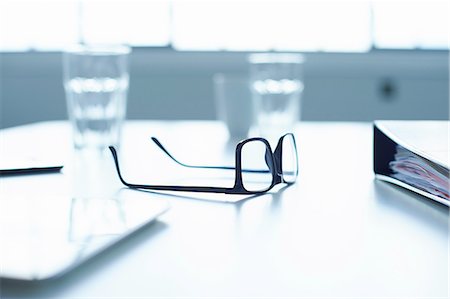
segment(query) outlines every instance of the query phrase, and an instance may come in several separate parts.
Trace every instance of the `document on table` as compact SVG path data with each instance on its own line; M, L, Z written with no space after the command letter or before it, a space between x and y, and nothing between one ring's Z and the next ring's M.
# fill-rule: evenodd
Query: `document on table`
M402 181L425 191L429 193L443 198L448 200L450 199L449 190L449 171L442 166L425 159L399 145L398 144L395 156L395 160L389 164L393 172L392 176Z

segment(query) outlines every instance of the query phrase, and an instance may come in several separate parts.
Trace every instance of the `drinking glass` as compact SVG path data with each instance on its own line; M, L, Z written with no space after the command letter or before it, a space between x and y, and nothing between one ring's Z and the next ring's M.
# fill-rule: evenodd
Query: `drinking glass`
M250 87L252 94L255 128L259 135L263 136L269 139L289 132L293 132L296 122L300 119L301 98L304 87L302 73L302 68L304 60L302 54L278 53L256 53L249 56L250 72Z
M74 147L78 149L95 149L102 150L111 145L119 147L121 127L126 115L127 94L129 82L128 65L129 47L122 45L103 46L89 45L79 45L66 50L63 54L64 66L64 84L69 118L72 124Z
M250 127L252 124L252 112L251 95L248 83L248 75L229 74L219 73L214 75L213 79L214 85L214 90L217 118L225 124L228 130L229 135L229 139L235 141L247 138Z

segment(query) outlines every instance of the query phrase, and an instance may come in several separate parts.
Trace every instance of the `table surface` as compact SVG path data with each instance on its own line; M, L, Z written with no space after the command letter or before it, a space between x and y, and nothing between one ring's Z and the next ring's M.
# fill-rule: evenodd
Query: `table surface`
M107 298L200 297L331 298L393 298L447 298L449 294L449 214L448 208L384 182L376 181L372 171L372 127L370 123L302 122L296 127L295 134L298 144L300 171L298 183L286 188L278 188L266 194L247 198L223 195L146 192L130 190L151 200L165 200L172 207L156 221L99 255L59 278L36 283L1 280L1 298ZM182 171L149 141L150 136L158 136L181 161L200 164L225 163L231 159L233 147L222 124L205 121L128 121L125 125L121 150L121 160L128 178L135 181L144 178L146 182L177 180L188 172ZM12 194L31 198L36 194L44 196L73 196L81 188L73 180L79 162L72 150L68 123L62 121L40 123L1 130L0 147L3 155L14 153L56 158L65 162L64 172L57 174L1 178L1 196ZM112 170L85 192L103 192L103 186L122 188ZM86 178L82 185L93 183Z

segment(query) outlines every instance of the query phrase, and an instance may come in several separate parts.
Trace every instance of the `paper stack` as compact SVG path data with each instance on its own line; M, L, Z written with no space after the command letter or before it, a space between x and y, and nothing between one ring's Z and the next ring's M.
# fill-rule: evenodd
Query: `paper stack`
M446 205L450 207L450 179L449 175L450 153L450 121L375 121L374 126L374 170L376 178L393 183Z

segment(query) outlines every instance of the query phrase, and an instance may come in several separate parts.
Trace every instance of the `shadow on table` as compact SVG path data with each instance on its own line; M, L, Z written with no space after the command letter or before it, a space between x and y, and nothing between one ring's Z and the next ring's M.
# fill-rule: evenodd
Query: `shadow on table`
M281 198L284 191L292 185L285 185L280 187L276 187L273 189L265 193L250 195L217 194L211 193L178 192L176 191L157 191L141 189L136 189L122 188L122 190L133 190L138 192L142 192L146 193L153 194L160 196L181 199L195 200L221 204L231 204L235 206L239 206L250 200L257 198L271 196L274 201Z
M396 211L419 220L424 223L448 235L449 229L449 209L447 206L424 197L406 189L399 187L390 183L376 180L374 180L374 187L375 197L380 204L385 208L393 209Z

